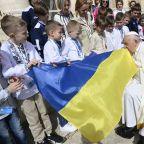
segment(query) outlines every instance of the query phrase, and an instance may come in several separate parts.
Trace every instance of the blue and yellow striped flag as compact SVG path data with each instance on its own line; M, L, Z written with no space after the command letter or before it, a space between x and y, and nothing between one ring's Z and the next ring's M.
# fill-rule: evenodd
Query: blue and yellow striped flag
M39 67L33 67L29 74L33 77L37 85L40 92L45 98L63 117L69 121L78 128L82 135L92 142L96 142L101 140L105 138L113 129L116 126L120 119L122 111L122 95L125 87L128 82L134 75L137 71L136 66L129 52L125 49L121 49L113 52L108 52L103 54L97 55L93 53L82 61L72 63L71 66L60 66L55 68L47 64L43 64Z

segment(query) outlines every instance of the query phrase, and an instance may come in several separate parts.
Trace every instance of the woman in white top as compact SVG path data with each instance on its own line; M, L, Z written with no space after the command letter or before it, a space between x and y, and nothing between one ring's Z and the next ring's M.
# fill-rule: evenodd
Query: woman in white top
M82 32L80 36L81 42L82 40L83 47L84 49L83 50L86 55L89 54L89 44L93 29L93 24L92 20L91 15L88 11L89 5L83 1L79 0L77 0L75 6L76 17L75 20L79 22L81 24Z
M67 37L68 36L67 27L68 22L73 18L73 15L71 11L70 12L71 1L69 0L57 0L57 6L60 11L61 12L57 13L54 17L54 20L58 22L64 27L65 37Z

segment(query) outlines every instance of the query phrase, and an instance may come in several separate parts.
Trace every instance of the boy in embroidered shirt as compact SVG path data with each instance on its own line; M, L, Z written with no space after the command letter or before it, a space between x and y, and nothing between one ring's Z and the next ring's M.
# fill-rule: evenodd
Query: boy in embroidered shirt
M44 47L44 61L49 64L52 64L53 66L57 66L57 64L67 62L65 63L70 64L69 57L65 56L62 56L61 52L62 50L61 43L60 41L62 37L63 32L63 28L60 23L59 23L55 21L51 20L47 22L46 27L46 31L48 35L48 40ZM68 132L72 132L76 130L75 127L66 124L67 122L63 117L59 116L58 119L59 121L61 126L64 126L65 129L62 129L60 126L60 130L63 131Z
M101 16L98 16L95 22L95 30L93 34L92 35L90 42L90 46L89 46L91 51L93 51L97 53L98 54L105 52L106 50L105 35L104 36L105 23L104 18L103 20Z
M84 54L82 50L82 46L80 41L79 36L81 33L81 26L77 21L73 20L72 20L68 23L67 28L69 36L70 37L67 37L64 41L62 45L62 56L68 57L71 60L69 61L83 60L84 58Z
M27 29L26 24L24 21L17 17L9 15L7 15L2 18L1 23L2 30L8 35L10 39L2 44L1 48L2 58L3 74L6 78L15 77L15 76L23 79L24 88L16 93L16 98L19 100L21 108L23 111L29 124L29 127L33 136L34 140L37 144L47 144L51 143L51 141L56 134L52 133L51 132L51 125L42 97L39 93L37 88L32 79L32 78L27 75L28 70L33 66L37 65L42 61L41 57L40 57L32 44L26 41L27 37ZM59 142L63 141L63 137L59 137Z
M62 37L63 33L63 28L61 24L55 21L51 20L49 20L46 25L46 31L48 36L48 40L45 45L44 48L44 61L49 64L56 64L61 63L68 62L68 58L67 57L63 57L61 54L61 41L60 41Z
M119 44L119 48L125 47L124 46L123 42L122 44L124 36L129 32L129 31L128 27L123 24L123 22L124 14L122 12L118 12L116 15L115 20L116 25L115 23L116 27L116 28L119 32L121 36L119 40L120 42L121 40L120 46Z
M12 93L14 93L19 90L23 88L23 83L22 85L21 81L17 81L13 82L8 85L7 79L4 78L2 74L2 70L1 59L0 61L0 143L5 144L12 144L13 142L13 138L15 139L16 138L18 142L18 143L23 144L28 144L26 136L22 128L22 127L19 116L18 115L17 108L15 104L15 100L12 96ZM14 137L12 137L13 135Z

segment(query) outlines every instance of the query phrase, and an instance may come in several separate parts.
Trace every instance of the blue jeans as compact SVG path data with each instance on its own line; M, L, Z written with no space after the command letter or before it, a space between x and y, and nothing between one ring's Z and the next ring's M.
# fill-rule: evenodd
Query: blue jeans
M19 144L28 144L27 139L22 128L18 114L15 109L13 112L13 113L6 117L1 120L0 121L0 144L2 143L3 144L13 144L13 140L12 135L14 136L15 141Z

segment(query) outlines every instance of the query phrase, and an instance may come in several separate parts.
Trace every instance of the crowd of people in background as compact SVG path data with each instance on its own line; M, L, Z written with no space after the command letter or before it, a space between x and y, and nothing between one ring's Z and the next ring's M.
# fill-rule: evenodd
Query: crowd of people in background
M49 10L48 5L41 0L29 0L29 6L22 11L21 18L10 15L5 15L1 21L1 28L9 38L6 42L3 42L1 46L0 89L0 144L28 144L27 138L21 125L16 106L12 103L18 101L19 105L26 118L35 143L38 144L42 144L63 143L66 139L52 130L51 124L46 106L49 105L43 98L39 92L34 82L27 74L27 73L32 66L44 62L57 68L57 64L66 62L69 66L72 61L82 60L92 52L99 54L106 52L113 51L123 48L128 44L123 40L131 31L138 36L139 36L140 40L144 40L144 15L141 11L141 5L134 0L129 2L129 11L123 10L124 0L116 0L116 5L114 10L109 7L109 0L76 0L75 7L75 13L71 13L71 0L57 0L57 6L59 10L50 20L49 18ZM59 125L61 131L73 132L77 129L71 124L58 114L57 118Z

